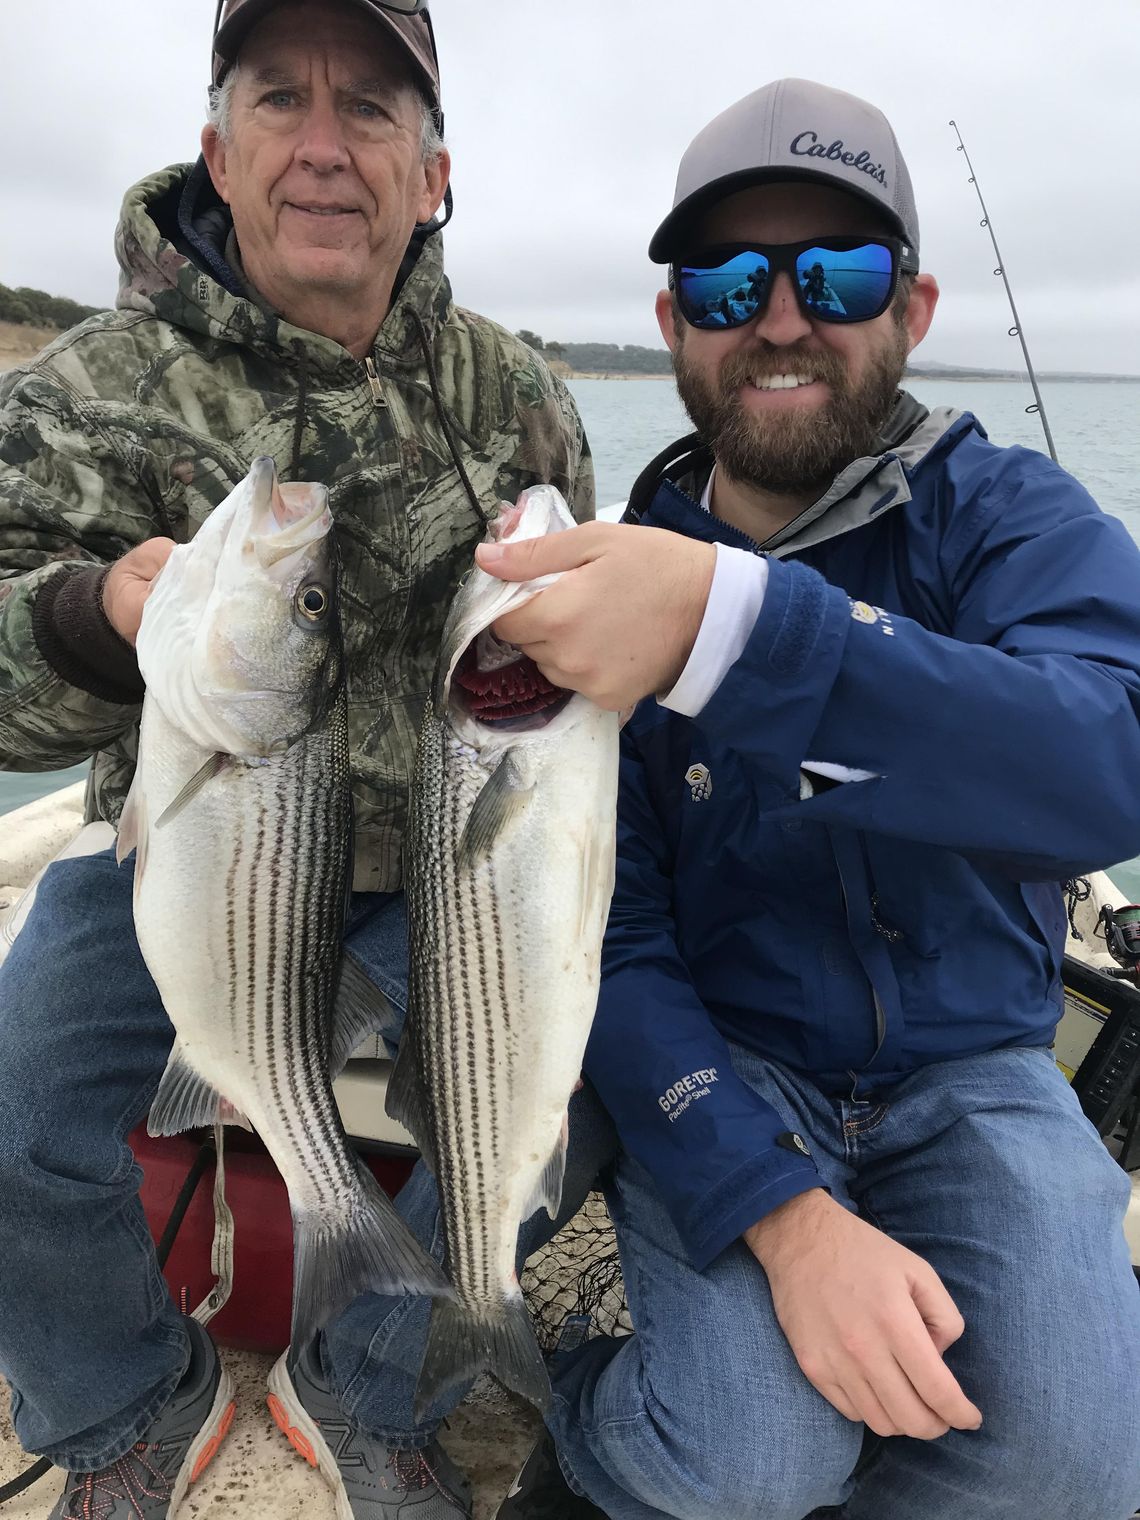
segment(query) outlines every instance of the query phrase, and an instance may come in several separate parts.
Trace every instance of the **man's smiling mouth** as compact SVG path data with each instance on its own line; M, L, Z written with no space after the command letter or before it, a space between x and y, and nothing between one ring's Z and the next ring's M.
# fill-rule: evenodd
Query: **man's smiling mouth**
M310 215L330 217L357 214L357 208L348 206L309 205L295 202L286 202L291 208Z

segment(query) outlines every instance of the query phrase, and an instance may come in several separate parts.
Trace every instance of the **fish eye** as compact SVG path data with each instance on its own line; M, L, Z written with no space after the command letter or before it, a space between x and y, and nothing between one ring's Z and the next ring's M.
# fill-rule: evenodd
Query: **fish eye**
M329 600L325 591L320 586L310 586L302 589L298 596L297 603L298 609L303 616L312 621L316 621L323 617L329 608Z

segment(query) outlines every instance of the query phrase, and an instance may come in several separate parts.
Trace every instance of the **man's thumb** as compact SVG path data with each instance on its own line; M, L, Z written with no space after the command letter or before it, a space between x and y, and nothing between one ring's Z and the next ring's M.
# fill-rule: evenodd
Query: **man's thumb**
M588 562L593 556L578 538L579 528L513 543L482 543L476 547L476 563L486 572L504 581L521 582L573 569Z

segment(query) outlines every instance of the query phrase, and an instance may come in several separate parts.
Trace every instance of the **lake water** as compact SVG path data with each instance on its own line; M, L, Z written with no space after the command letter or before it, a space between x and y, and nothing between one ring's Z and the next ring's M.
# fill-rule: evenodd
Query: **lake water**
M1045 384L1043 395L1060 462L1089 489L1103 509L1121 518L1140 544L1140 382ZM640 471L657 452L691 429L670 381L575 380L571 383L594 453L599 505L623 501ZM912 381L908 387L926 406L947 405L974 411L995 443L1024 445L1047 452L1041 423L1024 410L1034 400L1028 384L1000 381ZM0 772L0 813L83 777L84 767L34 777ZM1140 893L1140 867L1115 874L1123 887Z

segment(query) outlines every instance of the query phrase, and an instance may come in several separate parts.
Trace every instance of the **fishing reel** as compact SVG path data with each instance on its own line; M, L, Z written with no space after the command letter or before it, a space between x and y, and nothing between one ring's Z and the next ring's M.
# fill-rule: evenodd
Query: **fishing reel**
M1126 978L1140 986L1140 905L1124 905L1116 908L1105 904L1101 910L1098 922L1098 931L1102 933L1110 953L1121 969L1110 974Z

